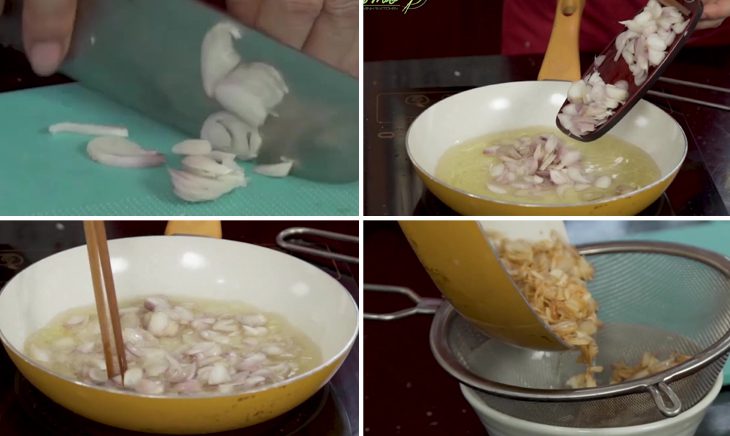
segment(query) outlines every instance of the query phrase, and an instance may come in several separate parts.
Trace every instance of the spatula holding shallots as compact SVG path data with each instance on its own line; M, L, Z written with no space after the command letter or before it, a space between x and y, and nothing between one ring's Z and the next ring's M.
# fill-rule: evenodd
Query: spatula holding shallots
M701 0L649 0L645 8L632 19L621 22L626 28L595 60L584 74L582 79L573 83L569 89L566 101L561 108L556 120L557 127L568 135L578 140L588 142L599 138L610 130L650 89L684 45L702 16L703 7Z

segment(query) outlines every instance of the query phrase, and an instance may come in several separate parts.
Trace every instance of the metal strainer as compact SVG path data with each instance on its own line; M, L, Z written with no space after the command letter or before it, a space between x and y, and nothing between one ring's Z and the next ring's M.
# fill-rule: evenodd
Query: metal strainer
M517 418L557 426L592 428L637 425L656 421L676 415L698 403L711 389L724 365L730 345L730 260L718 254L684 245L654 242L621 242L584 246L580 250L595 268L595 279L589 283L589 289L599 304L599 317L605 324L597 336L599 351L597 364L605 367L604 373L597 376L599 388L564 389L567 378L584 371L584 367L576 362L577 352L547 352L517 348L490 338L471 326L447 303L442 304L435 316L430 333L432 351L442 367L463 383L480 391L479 396L490 407ZM675 352L691 355L691 359L671 369L646 378L609 385L611 365L622 360L630 364L637 364L646 350L663 359Z

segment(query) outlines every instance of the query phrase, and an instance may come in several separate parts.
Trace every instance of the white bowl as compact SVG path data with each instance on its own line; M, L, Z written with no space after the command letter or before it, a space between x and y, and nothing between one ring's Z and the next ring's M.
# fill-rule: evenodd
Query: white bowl
M585 435L618 436L693 436L705 415L706 410L719 394L724 379L721 375L707 396L694 406L676 417L641 425L622 427L598 428L579 428L561 427L541 424L516 418L495 410L486 405L480 398L477 391L465 385L461 385L462 394L474 409L491 436L562 436Z

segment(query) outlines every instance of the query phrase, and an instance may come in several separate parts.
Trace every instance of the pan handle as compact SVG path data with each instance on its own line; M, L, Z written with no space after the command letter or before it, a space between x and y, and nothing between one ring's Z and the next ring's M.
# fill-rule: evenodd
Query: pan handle
M301 227L294 227L283 230L279 233L276 238L277 245L289 251L303 253L328 259L355 264L359 264L359 259L355 257L314 248L308 245L304 239L307 235L312 236L316 236L330 240L354 243L359 243L359 238L355 236L311 228ZM293 238L298 237L298 239Z
M379 314L368 313L364 313L363 318L366 320L374 320L387 321L396 320L418 314L434 314L438 308L444 301L437 298L426 298L422 297L409 288L397 286L369 284L364 284L364 291L385 292L394 293L404 295L410 299L416 305L407 308L392 312Z
M574 81L581 79L581 73L579 53L579 34L582 15L586 0L558 0L552 31L544 59L537 80L551 80Z

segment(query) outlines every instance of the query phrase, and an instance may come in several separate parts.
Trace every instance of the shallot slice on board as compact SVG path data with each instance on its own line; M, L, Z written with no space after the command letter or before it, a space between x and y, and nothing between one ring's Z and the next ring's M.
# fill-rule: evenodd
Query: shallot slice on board
M215 200L239 186L234 180L222 180L210 178L179 170L171 169L169 171L171 176L175 194L184 200L191 202L211 201Z
M94 160L105 165L111 166L133 168L139 168L159 166L165 164L165 156L156 151L144 149L137 144L125 138L110 136L103 136L92 139L87 146L87 154Z
M75 133L94 136L109 136L128 137L128 130L126 127L118 126L113 126L93 124L76 123L70 122L61 122L50 126L48 130L51 134L66 133Z
M255 172L262 175L270 177L282 178L288 176L293 166L294 162L290 160L279 163L271 164L265 164L257 165L254 169Z
M197 154L187 155L181 162L182 170L169 169L173 186L174 193L183 200L191 202L213 201L239 187L245 187L247 183L243 169L235 161L235 155L228 153L214 150L206 154ZM178 147L179 151L187 149L197 152L202 150L201 142L195 142L198 140L189 140L180 144L196 144L196 146Z
M207 155L213 151L211 143L209 141L202 139L189 139L181 142L173 146L172 151L174 154L183 155Z

